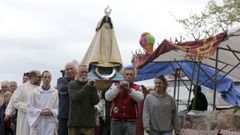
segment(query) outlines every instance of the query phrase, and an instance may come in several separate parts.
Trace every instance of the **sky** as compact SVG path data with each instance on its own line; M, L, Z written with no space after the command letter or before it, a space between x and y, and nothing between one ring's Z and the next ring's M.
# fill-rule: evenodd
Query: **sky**
M17 81L18 84L21 84L23 73L34 69L42 71L47 70L51 72L53 77L52 84L56 86L56 81L61 75L60 70L64 69L64 65L69 62L76 60L80 63L93 38L97 24L104 15L104 8L109 5L112 10L110 15L114 28L115 33L122 58L124 66L131 65L132 52L141 49L139 43L140 35L144 32L150 32L155 38L155 47L164 39L179 37L184 30L181 24L176 22L175 18L179 19L188 17L194 13L198 13L204 9L209 0L0 0L0 81L6 80L11 81Z

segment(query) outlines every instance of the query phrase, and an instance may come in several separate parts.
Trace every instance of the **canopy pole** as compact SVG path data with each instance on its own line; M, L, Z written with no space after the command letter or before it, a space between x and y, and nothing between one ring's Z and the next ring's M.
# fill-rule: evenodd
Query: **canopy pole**
M216 101L216 97L217 83L217 76L218 70L217 72L218 66L218 62L219 50L217 47L216 53L216 57L215 70L215 74L214 87L213 101L213 110L216 110L216 106L215 101Z
M176 89L177 85L177 73L178 69L176 69L174 75L174 91L173 96L175 100L176 98L176 91L177 87Z
M200 62L196 62L197 66L198 66L197 69L197 75L196 78L197 76L196 84L194 85L199 85L199 75L200 77L199 73L200 75L201 62L199 61ZM193 104L192 109L194 110L196 106L196 100L193 100L192 106ZM194 96L196 96L195 94ZM194 87L195 89L195 86ZM196 98L195 97L195 99L196 99Z
M200 71L201 65L201 61L200 61L196 64L198 64L197 76L196 85L199 85L199 81Z
M180 75L180 71L182 70L178 69L177 70L177 81L178 85L178 89L177 93L178 91L177 96L177 112L179 109L179 105L180 101L179 103L180 99L180 78L181 80Z
M191 94L193 90L192 91L193 81L191 81L190 89L188 98L188 102L187 106L189 107L191 98ZM194 80L194 74L196 61L193 61L193 68L191 80Z

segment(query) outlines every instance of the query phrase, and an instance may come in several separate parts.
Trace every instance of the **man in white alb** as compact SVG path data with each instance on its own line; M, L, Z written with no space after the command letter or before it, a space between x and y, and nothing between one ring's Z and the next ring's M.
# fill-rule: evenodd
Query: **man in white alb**
M27 114L30 127L30 135L57 135L57 130L58 122L57 118L58 112L58 92L55 88L51 87L50 83L52 78L50 72L45 70L42 74L42 85L33 91L33 92L30 96L28 102Z
M12 98L13 106L18 110L17 119L17 126L16 135L28 135L30 134L30 130L27 118L27 105L29 96L32 94L33 90L37 88L40 84L41 80L41 75L40 71L34 70L29 72L30 81L29 81L18 87L16 91L14 93L13 100Z

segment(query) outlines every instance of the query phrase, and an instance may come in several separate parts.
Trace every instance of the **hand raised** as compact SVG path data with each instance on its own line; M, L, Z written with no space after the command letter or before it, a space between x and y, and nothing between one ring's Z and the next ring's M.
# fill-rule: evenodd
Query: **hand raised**
M122 87L129 88L129 83L125 81L121 81L120 84Z
M94 86L96 82L95 80L90 80L86 83L89 85L90 85Z

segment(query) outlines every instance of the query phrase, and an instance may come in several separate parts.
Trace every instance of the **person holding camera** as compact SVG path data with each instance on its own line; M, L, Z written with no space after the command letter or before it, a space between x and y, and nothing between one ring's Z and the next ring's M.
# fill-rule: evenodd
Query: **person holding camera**
M136 131L136 120L138 116L137 103L141 102L144 98L143 94L140 89L140 86L134 83L135 75L135 70L132 68L125 68L124 71L123 75L124 81L114 83L109 90L105 92L105 97L107 101L112 101L110 113L111 121L111 135L135 135Z
M80 65L78 69L78 79L69 83L68 91L69 95L69 109L68 130L68 134L71 135L94 135L95 133L96 122L95 113L95 109L94 105L99 104L97 103L101 100L100 99L98 95L94 80L88 80L87 77L88 69L86 65Z

